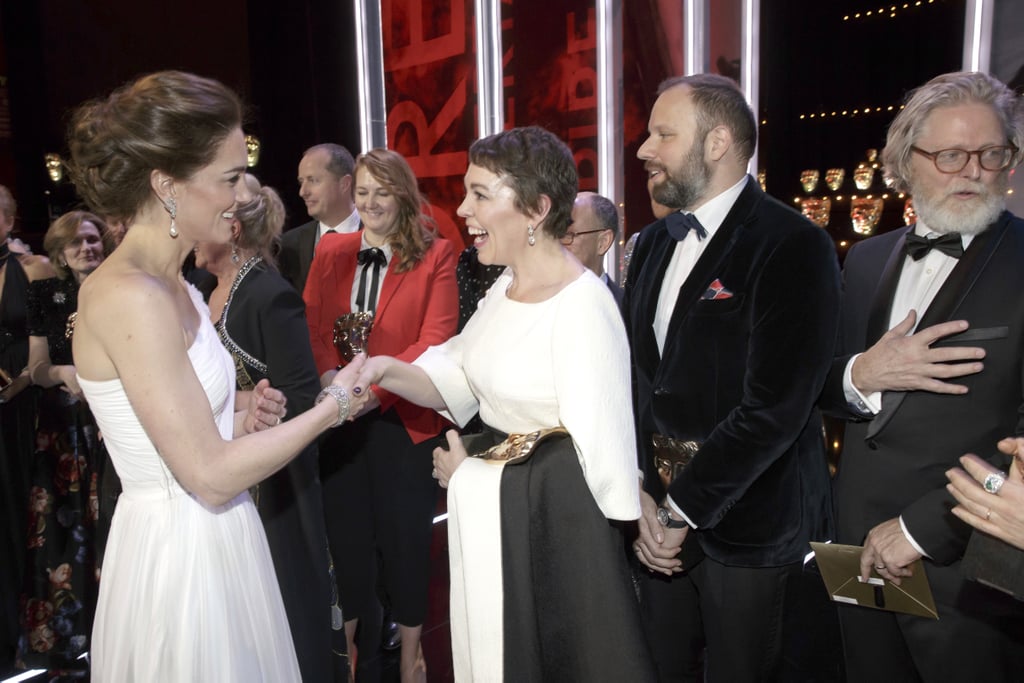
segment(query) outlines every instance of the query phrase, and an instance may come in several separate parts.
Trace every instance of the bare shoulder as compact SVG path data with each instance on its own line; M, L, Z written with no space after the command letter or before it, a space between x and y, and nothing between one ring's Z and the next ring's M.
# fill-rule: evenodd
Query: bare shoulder
M134 268L108 262L85 280L80 291L78 313L73 344L76 363L82 376L94 380L108 379L120 375L141 354L156 354L149 357L167 357L166 353L185 352L183 328L172 287L165 281Z

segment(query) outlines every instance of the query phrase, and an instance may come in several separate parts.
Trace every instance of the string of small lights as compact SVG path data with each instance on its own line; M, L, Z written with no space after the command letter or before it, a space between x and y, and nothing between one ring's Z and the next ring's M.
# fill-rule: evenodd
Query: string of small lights
M904 11L913 10L926 5L934 4L935 0L917 0L914 2L908 2L900 4L894 4L888 7L880 7L876 10L868 10L852 14L844 15L843 21L849 21L874 18L895 18L899 12Z
M799 115L799 120L822 119L826 119L836 117L843 117L850 118L872 114L887 113L895 112L903 109L905 105L890 105L882 106L857 108L828 111L805 113Z

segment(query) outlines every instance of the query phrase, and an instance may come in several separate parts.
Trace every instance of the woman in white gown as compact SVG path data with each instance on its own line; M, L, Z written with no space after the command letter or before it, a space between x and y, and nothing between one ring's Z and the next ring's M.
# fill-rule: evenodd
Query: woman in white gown
M639 518L638 476L630 395L629 352L622 320L608 287L564 248L562 241L570 224L578 180L571 151L554 135L538 127L513 129L473 143L465 183L467 196L459 208L484 264L507 266L460 335L429 349L411 365L384 356L368 359L357 388L374 383L420 404L440 410L461 426L479 410L483 423L503 435L564 427L572 438L544 442L526 462L514 464L468 456L455 431L447 433L451 451L435 450L435 475L448 490L453 659L456 681L642 681L654 679L619 532L607 521Z
M363 403L350 388L356 371L341 372L311 410L282 424L283 397L262 382L248 399L249 409L235 413L234 364L220 343L200 295L181 278L182 263L197 241L230 242L233 211L245 198L246 152L238 98L218 82L179 72L161 72L144 77L77 111L69 134L72 177L81 196L99 214L124 218L130 226L122 243L82 287L72 347L80 381L124 488L113 517L93 634L93 681L299 681L295 654L263 528L247 489L277 471L321 431L342 422Z

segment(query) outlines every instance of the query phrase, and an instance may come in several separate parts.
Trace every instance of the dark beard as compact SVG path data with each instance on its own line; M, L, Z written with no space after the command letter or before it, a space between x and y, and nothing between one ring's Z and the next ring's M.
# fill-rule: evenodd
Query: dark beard
M660 204L676 210L688 210L704 197L710 182L711 171L703 161L704 146L703 140L694 142L677 171L663 170L664 179L652 187L651 196Z

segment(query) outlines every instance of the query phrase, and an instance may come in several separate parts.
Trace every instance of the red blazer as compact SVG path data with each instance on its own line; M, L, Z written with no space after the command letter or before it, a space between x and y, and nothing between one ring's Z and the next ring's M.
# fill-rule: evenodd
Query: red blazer
M456 333L458 318L458 291L455 274L456 256L452 243L438 237L415 267L403 273L395 273L396 258L392 258L383 281L373 327L368 340L369 355L390 355L407 362L414 361L427 347L445 342ZM317 249L303 293L314 358L320 375L338 365L339 357L333 343L334 322L340 315L351 312L351 299L362 235L358 232L333 236L321 242ZM438 434L447 422L433 410L420 407L374 385L373 390L380 400L382 412L394 407L414 443L420 443Z

